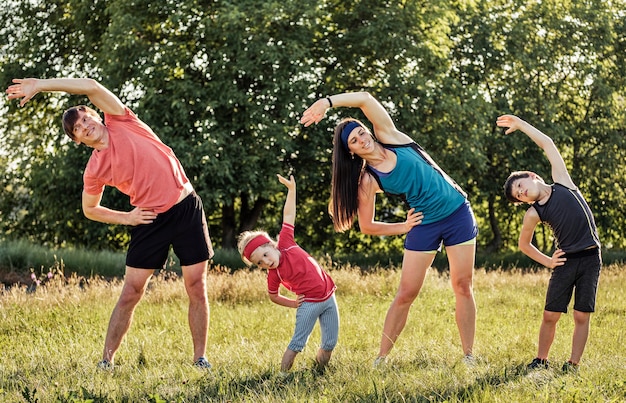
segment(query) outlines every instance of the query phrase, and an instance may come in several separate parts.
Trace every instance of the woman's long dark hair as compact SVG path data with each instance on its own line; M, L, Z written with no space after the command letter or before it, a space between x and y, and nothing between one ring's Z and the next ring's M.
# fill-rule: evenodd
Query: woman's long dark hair
M365 127L360 121L352 118L346 118L335 127L333 143L331 200L329 204L329 212L332 218L335 230L339 232L345 231L351 228L358 209L358 188L361 176L366 162L360 157L356 155L352 155L346 148L341 139L341 133L344 127L349 123L355 121Z

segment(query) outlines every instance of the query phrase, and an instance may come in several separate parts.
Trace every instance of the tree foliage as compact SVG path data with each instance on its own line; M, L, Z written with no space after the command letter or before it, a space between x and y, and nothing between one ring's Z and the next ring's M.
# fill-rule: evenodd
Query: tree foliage
M626 33L623 1L600 2L506 0L488 1L391 1L375 0L300 2L295 1L123 0L36 0L25 2L12 0L1 11L0 76L6 87L14 77L91 76L120 96L177 154L205 204L214 241L225 248L233 247L238 232L260 226L273 233L277 232L285 193L274 175L294 173L298 184L298 234L306 239L307 249L330 253L374 253L399 251L403 237L380 238L361 235L357 230L335 235L326 210L329 194L332 126L342 116L361 117L356 109L333 109L322 123L306 129L297 124L300 113L318 97L345 91L369 90L389 109L398 127L424 146L468 192L480 226L479 244L487 251L515 247L522 212L506 203L500 187L511 170L530 169L549 179L548 162L534 144L522 135L503 136L494 123L499 113L516 113L555 139L576 181L592 206L606 247L626 248L621 233L626 226L624 210L624 84ZM127 228L90 222L80 211L81 174L91 151L68 142L59 126L62 109L88 100L63 94L40 94L23 108L0 101L1 226L6 236L25 237L53 245L69 244L118 249L128 243ZM406 213L398 201L381 196L377 212L383 220L401 220ZM108 189L103 204L116 208L129 209L127 197ZM540 247L550 249L550 231L538 232Z

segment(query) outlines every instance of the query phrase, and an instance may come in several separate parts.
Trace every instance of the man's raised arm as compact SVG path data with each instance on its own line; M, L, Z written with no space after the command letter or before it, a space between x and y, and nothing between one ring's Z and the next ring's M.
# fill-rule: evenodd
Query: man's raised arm
M23 79L13 79L13 84L8 87L6 91L9 99L20 99L20 106L22 106L40 92L64 92L72 94L82 94L87 96L93 105L105 113L113 115L120 115L124 114L124 105L119 98L94 79L86 78L61 78L47 79L25 78Z

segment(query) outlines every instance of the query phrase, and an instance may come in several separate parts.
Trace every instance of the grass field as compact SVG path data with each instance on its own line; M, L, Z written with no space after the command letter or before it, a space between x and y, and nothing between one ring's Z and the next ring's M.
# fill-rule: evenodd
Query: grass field
M422 292L413 305L408 324L383 368L373 368L384 317L399 282L398 270L379 270L366 275L351 267L330 270L338 286L337 295L341 318L340 339L328 369L320 374L313 367L320 332L317 326L305 351L297 357L293 371L287 379L279 376L279 362L293 330L295 310L273 305L266 296L264 272L211 273L209 277L211 312L208 356L214 368L206 373L191 366L191 341L186 319L187 301L181 280L172 276L155 276L144 300L139 304L133 325L117 355L113 372L97 370L108 318L120 292L121 282L53 275L35 290L15 286L0 295L0 402L463 402L626 402L626 267L614 265L603 268L597 302L597 312L592 315L591 333L579 374L562 374L559 367L568 358L573 324L571 313L562 317L550 355L555 368L527 373L524 365L534 357L545 289L550 274L546 271L523 274L518 271L476 271L474 286L478 315L475 352L479 362L473 367L464 366L454 318L454 299L447 277L430 271Z

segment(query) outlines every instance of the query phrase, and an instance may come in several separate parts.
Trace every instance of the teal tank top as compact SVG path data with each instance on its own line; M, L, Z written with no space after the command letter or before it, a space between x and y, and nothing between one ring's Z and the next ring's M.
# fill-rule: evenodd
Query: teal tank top
M465 194L431 159L430 163L419 151L420 147L416 144L400 145L382 145L387 149L397 153L397 163L393 170L388 173L380 172L368 166L368 171L373 174L379 185L385 193L403 196L408 205L417 212L423 212L424 216L422 224L428 224L437 222L449 216L459 208L465 201Z

